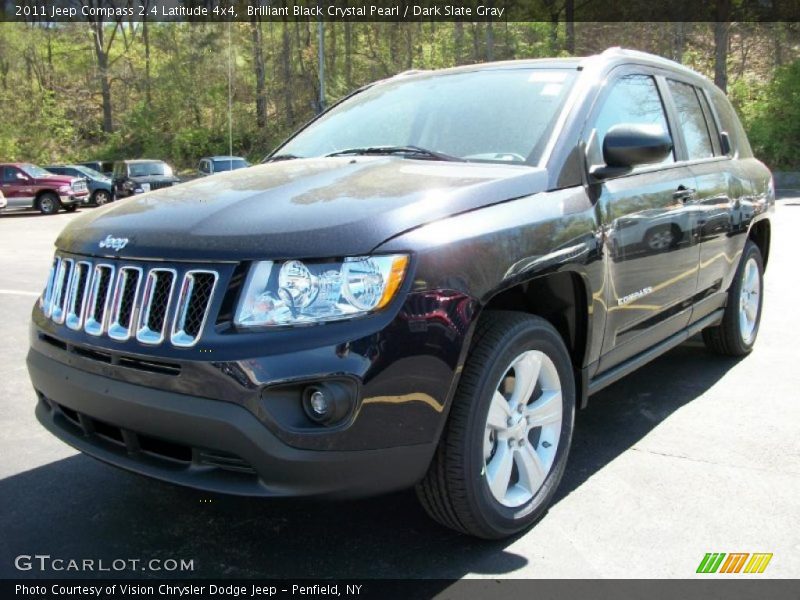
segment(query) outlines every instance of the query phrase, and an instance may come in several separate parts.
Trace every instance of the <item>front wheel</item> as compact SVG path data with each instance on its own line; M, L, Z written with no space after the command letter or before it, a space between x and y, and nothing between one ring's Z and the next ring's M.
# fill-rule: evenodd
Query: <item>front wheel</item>
M748 240L743 251L739 266L729 289L727 303L722 322L717 326L707 328L703 330L703 339L707 347L717 353L730 356L744 356L752 351L759 330L763 301L763 262L760 250L753 242Z
M545 319L521 313L492 311L481 316L453 403L447 425L427 475L417 487L417 495L429 515L443 525L464 533L487 539L497 539L513 535L537 521L546 511L564 472L573 430L575 407L575 385L569 354L559 333Z
M39 197L37 205L40 212L45 215L49 215L56 214L61 207L61 203L57 195L53 193L46 193Z
M108 203L112 200L110 191L105 190L99 190L94 193L93 201L96 206L102 206Z

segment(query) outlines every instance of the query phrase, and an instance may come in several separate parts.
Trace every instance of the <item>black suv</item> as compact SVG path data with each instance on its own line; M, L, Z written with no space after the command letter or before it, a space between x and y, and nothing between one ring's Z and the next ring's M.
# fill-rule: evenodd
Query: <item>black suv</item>
M173 186L181 180L174 175L172 168L165 161L157 160L142 159L138 160L126 160L114 162L113 179L114 191L117 197L121 198Z
M576 412L592 394L699 332L713 351L738 357L750 352L758 334L774 197L770 173L754 155L727 98L706 79L675 63L642 53L613 49L591 58L507 62L401 75L362 88L297 133L262 165L146 195L74 220L59 238L50 278L33 314L28 369L39 400L36 416L52 433L91 456L141 474L206 490L261 496L358 496L413 486L432 518L457 530L487 538L508 536L539 519L554 496L567 460Z

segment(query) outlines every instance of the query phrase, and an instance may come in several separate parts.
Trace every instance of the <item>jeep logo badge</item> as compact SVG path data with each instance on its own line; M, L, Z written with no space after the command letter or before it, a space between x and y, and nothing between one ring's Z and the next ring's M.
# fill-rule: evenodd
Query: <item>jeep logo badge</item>
M108 235L105 239L99 242L99 248L110 248L118 252L124 248L128 244L129 240L128 238L115 238L110 235Z

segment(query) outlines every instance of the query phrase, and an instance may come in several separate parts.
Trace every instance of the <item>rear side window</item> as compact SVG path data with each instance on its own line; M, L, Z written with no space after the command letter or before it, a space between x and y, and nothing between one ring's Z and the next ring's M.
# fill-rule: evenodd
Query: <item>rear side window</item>
M721 131L727 132L731 145L731 153L745 158L753 156L752 151L743 128L736 113L724 93L716 87L710 87L710 93L712 102L717 114L720 123Z
M683 133L688 159L695 160L713 157L714 152L710 134L702 108L694 86L668 79L668 84L675 104L680 127Z
M605 135L612 126L620 124L653 125L659 126L665 133L669 133L669 128L664 108L655 80L650 75L636 74L623 76L614 83L596 118L594 126L598 151L601 151ZM674 162L674 156L672 152L662 163L669 163ZM602 164L601 158L597 164Z

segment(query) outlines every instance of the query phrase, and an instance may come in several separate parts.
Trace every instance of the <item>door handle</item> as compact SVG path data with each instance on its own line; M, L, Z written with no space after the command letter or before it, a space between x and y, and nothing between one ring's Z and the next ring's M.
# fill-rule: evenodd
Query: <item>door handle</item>
M677 189L673 194L673 199L678 200L684 203L694 198L696 190L692 188L688 188L682 185L677 188Z

